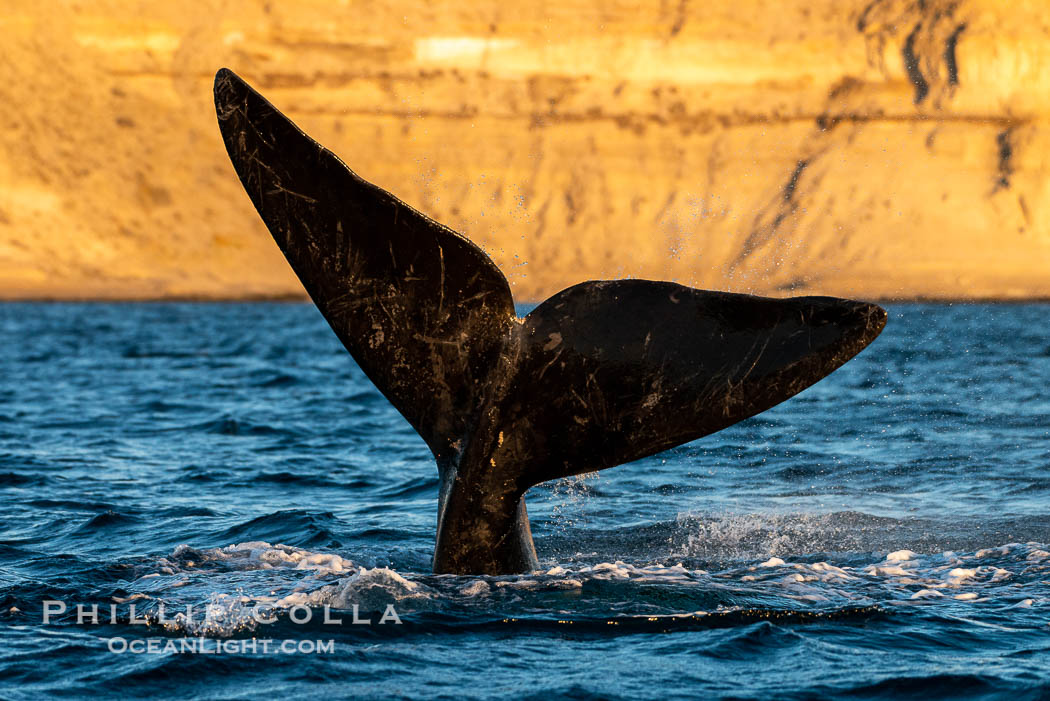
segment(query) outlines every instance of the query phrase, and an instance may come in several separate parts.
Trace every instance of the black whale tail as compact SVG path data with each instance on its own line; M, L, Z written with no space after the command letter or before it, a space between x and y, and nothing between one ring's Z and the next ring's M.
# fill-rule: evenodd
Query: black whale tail
M522 497L529 487L544 481L619 465L715 432L785 400L832 372L872 341L885 325L886 313L875 305L825 297L774 299L693 289L672 283L634 280L584 282L559 293L519 320L506 279L480 248L353 173L229 70L216 75L215 97L220 129L231 159L250 198L314 302L360 367L425 440L435 456L442 479L435 569L442 572L501 573L531 569L536 563Z
M832 372L868 345L885 325L886 313L875 305L826 297L776 299L694 289L667 282L624 280L581 283L550 298L525 318L526 346L513 395L517 409L503 418L512 435L524 437L530 446L511 447L519 454L531 452L532 483L609 467L650 455L723 429L780 403Z

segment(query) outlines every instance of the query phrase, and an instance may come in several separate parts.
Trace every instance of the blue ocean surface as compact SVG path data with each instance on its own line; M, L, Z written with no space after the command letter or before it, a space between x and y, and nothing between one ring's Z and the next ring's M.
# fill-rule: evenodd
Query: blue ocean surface
M1050 305L893 305L883 336L841 370L794 398L730 429L637 463L532 488L527 497L542 570L518 576L434 576L430 571L436 517L437 473L427 447L355 365L313 306L306 304L5 304L0 312L0 698L80 697L283 698L296 696L423 698L1047 698L1050 689Z

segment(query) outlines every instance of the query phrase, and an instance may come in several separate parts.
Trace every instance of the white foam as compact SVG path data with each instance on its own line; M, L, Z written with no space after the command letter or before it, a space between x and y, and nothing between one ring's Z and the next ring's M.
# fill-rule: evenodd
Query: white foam
M431 598L431 592L427 587L407 579L389 568L364 569L332 586L333 595L330 601L318 601L338 607L348 608L356 603L364 610L380 610L387 604L412 600L423 600Z
M944 594L934 589L923 589L915 593L909 598L914 599L937 598L943 597Z
M886 557L886 562L902 562L915 560L918 556L915 552L905 549L889 553Z
M529 579L517 580L501 581L495 582L495 586L499 588L521 589L530 590L539 589L540 584L537 580Z
M127 597L114 596L110 598L116 603L121 604L144 599L148 599L153 598L148 595L144 593L136 593L132 595Z
M194 636L223 637L256 630L259 624L258 608L244 604L242 597L223 594L213 594L204 608L201 616L201 606L188 614L181 611L177 613L164 624L165 628L171 631L178 631Z
M621 561L617 561L614 563L600 563L590 568L590 571L594 573L597 578L603 579L616 578L628 579L631 575L631 568ZM587 568L581 571L587 571Z
M976 576L978 570L974 569L954 568L948 574L948 579L957 584L963 580L972 578Z
M179 545L173 550L172 560L178 560L187 555L199 555L200 561L187 559L183 566L166 558L161 558L159 571L169 575L187 568L197 568L205 565L209 562L221 561L231 565L240 565L239 569L251 570L258 569L290 568L313 571L316 575L353 572L356 568L354 563L333 553L316 553L297 547L260 541L251 541L212 549L196 550L187 545Z
M460 595L471 597L487 594L491 591L490 585L485 580L479 579L459 589ZM558 570L562 568L554 568Z
M387 605L402 602L422 602L432 598L433 593L429 588L405 578L389 568L361 568L349 576L330 584L317 586L317 580L311 580L316 587L312 589L300 585L293 591L278 597L257 596L245 598L245 602L266 603L272 602L271 608L275 611L285 610L296 606L315 607L328 606L335 609L349 609L356 605L362 611L383 610Z
M809 566L810 570L821 575L820 580L828 582L839 580L853 580L858 578L853 575L849 574L846 569L831 565L825 562L818 562Z
M1029 554L1025 559L1031 562L1040 562L1044 560L1050 559L1050 552L1040 549L1036 549L1029 553Z
M912 573L899 566L882 567L873 565L865 569L865 573L874 576L890 577L895 576L907 576Z
M995 568L993 575L990 581L993 582L998 582L1012 577L1013 573L1007 570L1000 568Z
M578 590L593 582L614 580L628 587L648 581L660 586L694 586L706 591L730 592L741 607L756 596L765 604L778 598L788 607L873 605L942 605L966 601L975 619L989 606L1035 608L1047 601L1045 596L1034 596L1050 567L1047 544L1013 544L966 553L919 554L904 548L863 560L854 554L849 564L790 562L768 552L712 571L690 569L680 561L673 565L627 563L623 561L555 565L523 575L494 577L464 577L403 573L386 568L363 568L338 554L254 541L208 550L181 546L157 569L169 576L142 576L122 602L132 602L132 597L153 599L177 610L172 598L208 600L207 618L181 624L188 634L229 635L257 625L251 613L255 606L279 615L296 606L379 611L394 603L400 615L476 598L510 602L527 601L531 592ZM213 593L217 581L219 587L236 593Z

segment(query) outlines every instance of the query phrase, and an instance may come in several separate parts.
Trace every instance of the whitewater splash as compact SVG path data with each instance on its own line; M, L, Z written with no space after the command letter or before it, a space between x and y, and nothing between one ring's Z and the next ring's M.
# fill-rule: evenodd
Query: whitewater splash
M390 606L410 622L414 614L469 611L491 617L524 607L537 615L607 617L704 615L746 610L831 612L868 606L887 611L900 607L933 606L943 615L978 616L1007 607L1038 607L1050 604L1050 546L1039 543L1011 543L970 552L917 553L907 549L868 555L853 553L836 561L787 554L739 561L712 571L681 564L647 564L623 562L566 563L526 574L494 577L437 575L358 566L343 554L254 541L205 550L181 545L130 584L128 596L113 597L118 604L136 603L145 616L156 623L161 610L174 611L190 606L196 615L177 614L162 623L170 633L196 636L227 637L251 633L270 622L287 619L292 608L347 612L379 612Z

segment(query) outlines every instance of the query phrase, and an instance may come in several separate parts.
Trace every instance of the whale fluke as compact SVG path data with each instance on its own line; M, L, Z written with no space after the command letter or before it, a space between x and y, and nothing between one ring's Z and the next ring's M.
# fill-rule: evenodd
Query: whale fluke
M503 574L530 570L538 566L523 497L528 488L540 482L610 467L653 454L722 429L776 405L824 377L858 353L882 331L887 314L877 305L827 297L771 298L695 289L668 282L629 280L583 282L554 295L522 319L516 317L508 282L488 256L470 241L357 176L332 153L315 142L232 72L223 68L215 77L215 100L221 134L240 181L304 287L359 366L424 439L434 455L441 479L434 565L435 572Z

